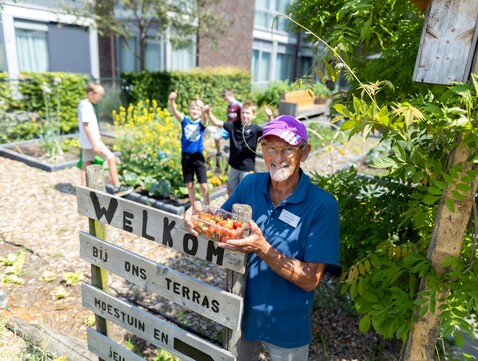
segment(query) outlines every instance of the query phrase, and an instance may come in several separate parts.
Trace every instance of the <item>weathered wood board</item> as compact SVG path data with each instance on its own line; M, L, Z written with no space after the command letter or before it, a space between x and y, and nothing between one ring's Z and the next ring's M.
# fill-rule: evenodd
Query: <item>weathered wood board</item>
M95 354L104 360L117 360L140 361L144 361L144 359L105 336L100 333L89 327L87 329L87 337L88 349Z
M76 189L78 209L79 214L145 238L176 250L188 255L199 258L240 273L245 273L246 254L228 250L218 247L217 243L202 236L197 237L187 232L182 217L166 212L103 192L78 185Z
M154 262L83 232L80 232L80 254L81 258L97 266L105 269L137 285L146 287L147 289L214 321L233 330L238 330L240 327L243 308L243 299L239 296L203 282L158 263Z
M160 348L165 350L180 358L184 361L213 361L217 360L230 361L234 361L236 358L231 352L204 340L166 321L160 319L138 308L120 300L108 294L93 286L82 282L82 303L84 307L110 321L114 322L127 330Z
M426 18L423 29L413 76L413 81L437 84L451 84L455 82L467 82L476 56L476 48L478 32L478 0L433 0L428 6Z

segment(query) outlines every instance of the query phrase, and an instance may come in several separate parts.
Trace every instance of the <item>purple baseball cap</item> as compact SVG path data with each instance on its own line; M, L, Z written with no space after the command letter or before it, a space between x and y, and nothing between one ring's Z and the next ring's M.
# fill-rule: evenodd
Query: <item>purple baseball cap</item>
M300 121L293 117L289 115L282 115L275 118L266 124L263 130L262 137L258 140L261 141L267 136L271 135L276 136L282 139L288 143L292 145L296 145L303 141L308 144L308 136L306 128L304 124Z

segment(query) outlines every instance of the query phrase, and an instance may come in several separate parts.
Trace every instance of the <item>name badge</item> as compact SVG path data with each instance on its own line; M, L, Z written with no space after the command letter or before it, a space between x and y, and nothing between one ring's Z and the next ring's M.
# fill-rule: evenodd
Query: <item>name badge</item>
M280 220L293 227L296 228L300 220L300 217L284 209L283 209L279 217Z

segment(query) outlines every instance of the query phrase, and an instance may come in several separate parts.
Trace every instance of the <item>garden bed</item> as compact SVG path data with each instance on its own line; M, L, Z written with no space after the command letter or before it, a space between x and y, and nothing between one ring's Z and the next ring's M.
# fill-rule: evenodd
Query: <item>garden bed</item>
M79 159L80 151L79 147L70 147L66 150L63 151L63 156L58 160L49 159L46 151L42 146L39 139L30 140L3 144L0 145L0 156L1 156L22 162L30 166L50 172L58 171L67 168L74 166L78 163ZM102 134L102 141L108 146L112 146L114 138L108 135ZM77 138L79 134L70 134L61 136L62 140Z
M135 191L123 197L123 198L131 200L142 204L178 215L183 215L186 210L190 207L190 203L189 198L185 198L177 199L173 197L166 199L160 199L154 198L140 192ZM218 198L226 195L226 187L213 191L210 195L210 202ZM113 186L109 183L106 187L107 192L113 194Z

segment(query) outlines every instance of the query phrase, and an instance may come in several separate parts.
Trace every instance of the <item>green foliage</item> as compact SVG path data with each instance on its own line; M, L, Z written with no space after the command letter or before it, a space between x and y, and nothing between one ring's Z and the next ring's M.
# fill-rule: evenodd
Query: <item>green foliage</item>
M292 87L287 79L283 81L275 81L271 82L264 88L257 87L253 88L251 95L252 101L259 106L273 106L278 107L280 100L281 94L289 91Z
M22 103L28 104L28 111L37 111L41 119L45 119L46 115L45 105L42 90L42 85L53 86L56 77L61 80L61 90L59 97L61 120L60 124L62 133L71 133L77 131L77 108L78 104L85 96L85 88L88 80L87 76L69 73L57 73L52 72L48 73L21 73L22 81L19 82L19 90L23 97Z
M343 291L349 293L357 310L364 315L358 327L365 332L371 327L384 337L406 340L413 322L430 312L439 313L441 337L454 336L457 345L463 345L463 334L477 330L468 320L477 313L476 292L476 210L468 226L456 224L454 232L464 231L464 239L449 239L461 252L459 257L445 259L441 267L446 271L438 273L425 256L429 252L433 255L436 249L428 250L434 229L438 207L447 207L450 212L464 213L475 199L474 183L478 175L475 164L478 159L478 135L476 131L478 115L478 78L473 73L469 84L454 84L447 86L412 83L411 79L423 23L423 15L407 1L386 0L381 2L371 2L367 0L340 0L329 2L306 0L292 4L293 22L297 28L308 31L323 59L314 70L322 80L329 79L335 81L343 71L353 88L332 107L337 115L332 122L343 122L341 127L350 137L360 135L366 138L372 134L380 135L382 143L389 143L390 150L369 160L371 165L389 170L387 188L393 183L407 189L401 204L392 203L399 210L387 209L393 215L381 226L389 229L387 238L375 228L376 212L367 215L358 208L358 215L349 214L350 209L356 210L354 201L344 200L339 180L331 178L329 189L339 198L344 242L342 246L344 266L348 269L343 276ZM453 155L462 151L470 157L455 164L449 161ZM348 227L354 220L361 235L354 240ZM350 198L361 199L362 195L351 192ZM418 293L418 284L426 286Z
M1 283L10 283L14 284L23 285L25 281L20 277L23 271L23 269L26 259L26 252L23 248L18 252L14 253L10 253L0 258L0 264L6 266L6 268L3 273L0 277Z
M358 175L355 167L347 167L330 176L313 175L312 181L325 190L333 194L338 200L340 208L341 242L341 263L344 269L351 267L355 261L366 256L368 252L375 250L378 245L393 236L397 244L417 243L421 237L411 224L404 224L399 228L396 221L400 218L402 213L406 211L413 189L399 183L394 182L390 179L377 179Z
M86 76L66 73L22 73L20 80L6 79L5 72L0 77L0 143L5 143L36 138L42 133L43 126L47 121L48 116L47 105L53 102L45 102L45 96L41 86L46 86L53 90L61 86L61 91L58 91L54 103L59 103L60 125L59 129L62 134L77 132L77 106L79 102L85 95ZM55 85L55 79L60 79L61 83ZM57 112L55 107L51 112Z
M182 180L180 142L181 129L180 125L167 110L160 109L156 101L147 101L129 105L127 109L122 107L114 114L116 134L116 149L120 151L122 162L121 179L124 184L132 186L139 186L151 196L166 198L176 189L184 185Z
M158 349L157 354L153 359L153 361L179 361L179 359L175 357L165 350L161 349Z
M324 2L313 0L307 0L292 3L287 12L292 14L293 22L291 26L295 30L305 30L302 24L306 24L308 39L315 44L314 49L317 55L321 60L313 69L317 76L323 81L328 79L337 82L340 72L344 72L348 81L352 83L352 93L360 81L354 73L358 74L362 82L371 82L388 80L393 81L396 90L402 94L411 93L421 85L412 83L411 79L418 49L424 19L422 13L408 1L385 0L372 2L367 0L337 0ZM387 92L380 94L388 99L393 100L397 94Z
M215 108L222 109L222 111L214 111L219 117L225 116L227 106L221 94L223 89L226 88L233 90L236 99L244 101L249 98L250 90L250 74L242 69L232 68L199 68L188 71L180 72L150 72L146 71L136 72L126 72L121 74L121 79L123 92L123 98L126 103L135 103L141 100L147 99L156 100L158 104L162 109L168 107L168 96L171 91L178 90L178 95L177 104L179 109L187 109L191 100L199 98L206 104L210 104Z

